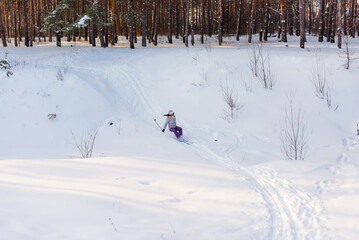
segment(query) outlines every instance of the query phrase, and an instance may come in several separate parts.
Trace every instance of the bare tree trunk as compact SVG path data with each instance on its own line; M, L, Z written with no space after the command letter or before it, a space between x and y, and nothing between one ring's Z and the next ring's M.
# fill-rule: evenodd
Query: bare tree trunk
M328 2L327 20L327 42L330 42L332 27L332 21L333 5L332 0L330 0L329 4Z
M297 6L295 12L295 18L296 32L296 36L300 36L300 18L299 14L300 15L299 11L300 5L300 0L295 1L297 2Z
M147 31L146 33L147 25L147 16L146 12L147 14L146 0L142 0L142 47L146 47L146 39Z
M16 10L14 10L18 8L17 4L17 0L15 0L13 1L14 7L13 11L14 17L14 33L15 47L18 47L17 32L17 17Z
M318 40L319 42L323 42L324 30L324 26L325 20L324 16L325 16L324 10L325 12L325 0L320 0L319 5L319 35Z
M7 45L5 33L3 23L3 10L1 6L0 7L0 32L2 41L3 47L7 47Z
M342 1L340 0L338 0L338 4L337 19L338 23L337 30L338 41L337 45L339 49L341 48L342 40L342 8L341 10L342 5Z
M154 38L155 38L154 41L154 45L157 46L158 42L158 33L159 17L159 9L160 5L159 4L159 0L156 0L155 11L155 18L154 35L155 35Z
M255 0L253 0L251 1L250 10L251 8L250 14L248 30L248 43L251 43L252 42L253 26L254 17L255 11Z
M263 29L264 15L263 0L259 0L259 5L258 9L259 13L258 19L259 17L259 41L262 42L263 40Z
M194 17L195 19L194 12L195 12L194 9L194 0L191 0L191 13L192 11L191 18L191 43L193 47L194 43L194 34L195 26Z
M335 42L336 25L336 15L337 7L336 0L334 0L332 6L332 13L331 18L332 26L330 38L330 42L333 43Z
M292 0L289 0L288 9L288 26L289 32L287 33L291 36L293 36L294 32L293 23L293 4Z
M281 29L282 35L281 33L282 39L281 37L282 42L287 42L287 33L286 28L287 30L287 20L286 22L287 16L287 0L281 0Z
M134 35L133 26L133 18L132 7L131 0L127 0L128 14L129 29L130 37L129 41L130 43L130 48L133 49L134 49L134 38L133 33Z
M24 25L25 42L25 46L28 47L29 47L29 37L28 28L27 11L27 2L29 1L25 0L22 0L23 17Z
M173 0L169 0L169 23L168 21L169 27L169 34L168 39L170 44L174 43L173 42L172 38L173 32Z
M29 46L32 47L33 47L34 31L33 32L34 28L34 16L33 5L33 1L31 0L30 3L30 37Z
M204 38L205 24L205 8L206 0L201 0L201 20L200 24L201 28L200 27L201 33L201 44L205 43L204 42Z
M95 30L95 25L93 21L91 19L91 42L93 47L96 47L96 43Z
M264 41L268 41L269 27L269 13L270 1L268 0L266 1L265 12L265 20L264 25L265 23L264 32Z
M304 0L299 0L299 11L300 29L300 47L303 48L304 48L305 40L305 11Z
M186 0L186 22L185 29L186 27L185 34L185 45L187 48L189 44L188 40L189 32L189 14L190 4L190 0Z
M108 26L105 26L103 27L104 31L104 46L105 48L108 47L109 39L109 30ZM108 0L104 0L104 4L105 16L105 22L107 25L108 19Z
M313 0L309 0L309 15L308 13L309 17L308 32L310 35L312 32L312 23L313 25L312 21L313 23L312 18L312 14L313 4Z
M207 11L208 15L208 36L211 37L212 37L212 21L213 17L212 13L213 5L213 0L208 0L208 7Z
M218 39L219 45L222 45L223 31L222 25L223 17L223 11L222 0L219 0L218 7L219 7L219 11L218 26Z
M240 29L241 31L241 26L242 10L242 0L239 0L239 7L238 12L237 25L236 40L239 41L239 38L241 33Z

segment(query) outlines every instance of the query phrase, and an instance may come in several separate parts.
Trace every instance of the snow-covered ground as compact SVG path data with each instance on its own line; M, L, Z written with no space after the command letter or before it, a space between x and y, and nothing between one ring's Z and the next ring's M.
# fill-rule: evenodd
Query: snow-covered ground
M62 48L55 48L54 43L37 45L33 48L2 48L0 54L11 62L14 75L8 78L2 71L0 81L0 237L7 240L22 239L87 239L196 239L234 240L243 239L355 239L359 234L359 137L356 132L359 121L359 62L353 62L349 70L344 69L340 51L334 44L316 42L316 38L308 38L305 49L300 49L296 38L289 38L289 44L278 43L275 38L263 45L264 56L269 56L274 83L273 90L264 89L258 78L252 76L249 61L251 50L244 37L239 43L228 37L221 47L213 42L187 48L179 41L172 46L163 41L156 47L130 49L124 39L116 46L105 49L89 47L87 43L64 43ZM293 96L294 108L302 110L304 123L310 136L305 160L286 160L282 153L280 137L289 96ZM317 62L326 69L327 82L331 89L331 108L325 99L317 98L312 81L312 71ZM171 132L162 133L154 119L162 126L165 120L163 116L170 109L175 110L178 125L184 129L184 136L192 144L188 145L177 141ZM74 144L97 128L98 132L92 158L84 159ZM227 87L237 95L239 108L234 119L229 119L222 92ZM359 56L359 39L353 39L350 48ZM56 119L49 119L49 114L56 114Z

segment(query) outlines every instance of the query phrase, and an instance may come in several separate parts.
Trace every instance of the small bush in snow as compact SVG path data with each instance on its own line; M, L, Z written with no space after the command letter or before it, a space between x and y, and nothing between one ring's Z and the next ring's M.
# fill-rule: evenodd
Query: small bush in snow
M73 137L75 144L76 148L79 150L82 157L83 158L91 158L92 156L93 151L95 142L98 135L99 129L100 128L96 128L89 130L84 134L82 136L80 140L78 142L73 133Z
M274 85L275 81L274 75L271 68L269 55L268 54L265 58L264 56L262 50L260 56L259 54L258 71L258 77L264 88L272 90Z
M281 125L281 132L280 136L281 148L282 152L286 159L291 160L304 160L308 145L309 139L310 139L310 135L306 126L304 122L303 115L301 108L295 109L294 104L294 99L293 95L288 96L289 103L285 110L285 115L284 120Z
M312 82L316 93L316 96L321 99L324 99L328 86L326 75L326 69L321 61L317 58L316 57L316 61L314 64L312 68L311 75Z
M48 116L49 120L53 120L58 116L55 114L48 114Z
M258 78L262 84L265 89L272 89L274 85L275 81L275 80L270 63L270 60L269 55L265 56L264 55L263 51L262 44L251 44L250 47L248 54L249 58L249 66L254 77L258 77Z
M344 37L344 51L341 52L340 56L343 60L345 69L349 69L351 64L353 61L358 59L358 57L355 57L355 53L350 46L350 40L349 35L348 35Z
M11 77L9 76L13 75L13 72L11 71L12 67L8 61L6 60L1 60L0 63L0 68L1 70L5 70L7 77Z
M258 77L259 67L259 63L260 55L263 55L262 49L262 45L260 44L251 44L249 48L248 54L249 60L249 66L254 77Z
M224 112L224 116L223 118L229 121L232 119L235 119L237 116L237 112L241 107L241 106L238 102L238 94L235 90L235 88L234 86L230 87L228 85L227 79L226 82L224 86L223 86L222 82L220 86L221 88L222 96L226 104L226 108Z
M58 69L56 77L58 81L64 81L64 74L62 70L60 69Z
M245 79L242 75L241 77L241 82L243 86L244 86L247 93L252 92L252 88L253 84L252 77L248 76Z

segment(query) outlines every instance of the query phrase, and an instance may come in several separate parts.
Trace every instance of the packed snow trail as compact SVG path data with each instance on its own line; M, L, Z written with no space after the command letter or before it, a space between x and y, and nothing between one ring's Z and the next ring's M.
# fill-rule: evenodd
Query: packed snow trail
M297 187L289 181L280 177L274 170L262 167L241 167L229 157L229 152L225 151L223 157L217 154L207 147L197 142L196 146L198 151L203 155L221 162L234 171L240 176L244 176L254 191L258 192L262 197L267 209L269 215L268 234L266 239L295 239L299 240L304 239L322 239L324 234L321 216L323 210L321 202L315 197ZM231 149L234 151L237 147L236 143Z
M223 152L210 148L208 143L211 139L198 138L191 134L189 130L194 128L182 118L181 123L186 131L186 137L194 144L188 145L188 148L205 158L214 160L223 164L234 171L240 178L244 177L254 191L258 193L262 198L268 213L268 231L266 239L292 239L296 240L307 239L321 239L323 236L323 229L321 221L322 207L320 202L317 198L306 192L300 189L287 180L282 178L273 170L266 168L253 166L251 167L242 167L230 156L232 152L237 151L241 143L241 137L234 134L235 139L234 144L228 144ZM153 117L164 109L156 105L154 99L149 99L148 95L139 80L139 73L128 64L135 59L135 55L133 58L129 58L120 62L122 63L115 66L115 74L111 76L107 76L106 71L106 67L97 67L96 70L88 71L88 69L77 66L73 67L73 71L77 74L80 79L85 79L87 84L91 85L94 89L102 93L104 98L106 98L110 104L117 105L117 99L113 99L113 96L118 96L124 99L130 106L130 110L138 117L142 117L144 121L148 122L153 121ZM152 122L154 128L158 128ZM121 94L126 93L124 97ZM205 130L210 132L210 129ZM112 93L107 95L108 92Z
M206 145L210 139L198 139L187 132L186 133L189 139L194 142L189 148L206 158L210 158L215 160L221 162L234 171L239 177L244 176L254 191L258 192L262 197L269 215L267 239L291 239L295 240L310 239L322 239L324 234L321 220L322 208L321 202L314 196L302 190L287 180L282 178L273 170L261 167L241 167L230 157L230 153L238 149L240 142L240 137L236 136L237 140L233 146L228 146L223 153L216 153ZM142 113L145 118L149 120L160 108L153 105L146 95L145 91L137 78L132 75L135 70L131 70L127 63L125 67L117 67L118 72L127 80L132 89L137 94L138 102L133 110L144 109L148 113ZM191 125L182 120L183 129L191 129ZM138 104L142 105L140 108Z

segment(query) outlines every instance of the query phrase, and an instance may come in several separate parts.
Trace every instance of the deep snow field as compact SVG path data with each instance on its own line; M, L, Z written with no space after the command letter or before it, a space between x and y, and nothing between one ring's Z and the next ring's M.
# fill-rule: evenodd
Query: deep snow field
M251 71L249 61L251 49L244 36L239 43L228 37L222 46L218 46L214 39L205 39L208 43L187 48L179 41L172 46L163 41L156 47L129 49L124 39L116 46L105 49L90 47L86 42L64 43L60 49L52 43L46 43L30 48L0 48L0 57L8 59L13 66L13 76L7 77L2 71L0 82L0 238L6 240L58 240L77 239L95 240L122 239L126 240L185 239L196 240L283 239L356 239L359 235L359 137L356 132L359 121L359 60L353 62L349 70L344 69L340 50L333 44L317 42L315 37L309 38L305 49L299 49L298 38L289 38L288 45L273 40L263 45L264 56L269 56L274 80L273 90L265 89ZM289 96L293 96L293 107L302 110L304 123L310 136L305 160L286 160L281 150L280 136ZM331 89L331 107L327 106L327 101L316 96L312 81L313 68L318 61L326 70L327 80ZM162 133L154 119L162 126L165 120L162 115L171 109L176 113L177 121L190 145L177 141L171 132ZM98 132L92 158L83 159L74 143L97 128ZM228 118L222 89L227 87L238 94L238 107L233 120ZM359 39L353 39L349 46L359 57ZM48 114L57 114L55 119L49 119Z

